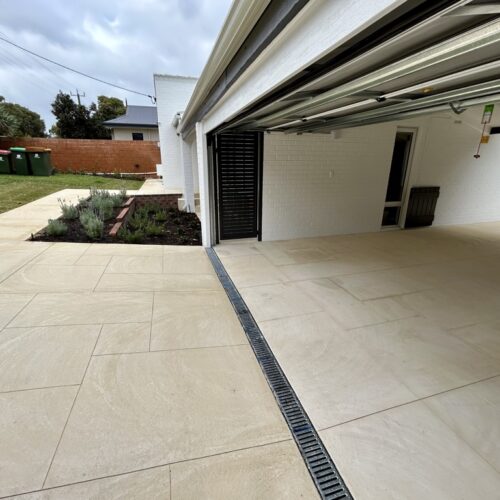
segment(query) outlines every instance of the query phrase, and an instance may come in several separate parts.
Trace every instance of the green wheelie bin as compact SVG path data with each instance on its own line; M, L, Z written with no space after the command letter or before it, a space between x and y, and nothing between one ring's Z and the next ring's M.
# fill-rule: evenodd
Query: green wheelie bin
M7 150L0 150L0 174L8 174L12 173L11 164L11 152Z
M50 151L44 148L28 147L27 146L26 151L31 172L35 176L50 176L53 169L50 156Z
M31 175L30 169L25 148L21 147L11 147L10 150L12 152L11 161L12 168L15 174L20 175Z

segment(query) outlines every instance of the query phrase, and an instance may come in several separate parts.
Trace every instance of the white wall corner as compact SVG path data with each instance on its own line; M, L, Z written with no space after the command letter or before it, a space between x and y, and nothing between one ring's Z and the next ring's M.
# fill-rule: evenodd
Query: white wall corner
M183 187L184 209L190 212L195 212L194 189L194 185L192 161L191 145L180 136L179 137L183 178L184 182Z
M208 155L206 134L204 132L203 123L199 122L196 125L196 141L198 165L199 186L200 194L200 212L202 231L202 243L204 247L211 247L213 243L211 234L210 211L210 194L208 168Z

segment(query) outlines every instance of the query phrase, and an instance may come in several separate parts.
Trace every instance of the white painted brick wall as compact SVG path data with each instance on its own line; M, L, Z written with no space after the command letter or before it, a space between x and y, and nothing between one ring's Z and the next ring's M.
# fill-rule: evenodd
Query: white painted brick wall
M160 147L161 156L164 175L163 180L165 186L170 189L182 189L183 183L183 173L182 169L180 148L177 134L175 129L172 125L174 115L178 112L183 112L190 98L198 79L194 78L165 75L154 75L155 89L157 101L157 107L159 127Z
M298 136L276 133L265 135L264 150L263 209L263 240L274 240L334 234L377 231L380 227L394 140L395 128L393 124L383 124L341 131L340 137L319 134Z
M429 116L427 123L420 161L416 171L414 185L437 185L442 187L436 210L435 224L456 224L500 220L500 135L492 135L489 143L482 145L480 159L473 159L481 134L481 121L483 106L470 109L458 116L450 113L446 116ZM497 105L491 124L500 126L500 106Z

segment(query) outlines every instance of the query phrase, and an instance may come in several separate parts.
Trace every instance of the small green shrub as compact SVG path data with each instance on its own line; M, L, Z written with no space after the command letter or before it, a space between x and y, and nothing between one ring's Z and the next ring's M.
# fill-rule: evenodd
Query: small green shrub
M104 197L96 196L98 197L92 197L89 202L89 206L94 212L98 214L101 219L104 220L110 219L113 215L114 210L115 206L112 198L108 196Z
M47 227L46 226L46 231L47 235L52 237L57 236L65 235L68 229L66 224L60 220L58 219L49 219Z
M154 216L155 220L159 222L164 222L168 220L168 215L166 211L161 209L157 211Z
M80 215L80 222L84 229L86 234L89 238L94 240L102 238L104 229L104 222L96 212L91 209L87 209L82 211Z
M144 232L149 236L159 236L163 234L164 232L163 228L153 222L149 222L144 228Z
M145 233L141 230L132 231L126 228L121 228L118 233L118 238L127 243L140 243L144 240Z
M77 219L79 215L79 211L77 206L66 202L64 199L58 199L59 204L62 212L62 215L63 219L68 220L73 220Z

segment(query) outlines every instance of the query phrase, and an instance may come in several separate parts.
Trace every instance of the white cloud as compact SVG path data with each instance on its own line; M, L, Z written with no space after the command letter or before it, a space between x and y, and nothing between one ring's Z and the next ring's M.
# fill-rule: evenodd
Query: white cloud
M228 10L231 0L89 0L83 2L69 2L65 0L18 0L14 2L3 1L0 13L0 33L16 43L61 63L123 86L153 94L153 73L169 73L199 76ZM88 104L101 94L127 98L129 104L149 104L148 99L123 92L89 80L37 59L0 41L0 95L40 112L49 128L53 120L50 105L55 95L60 89L66 92L85 91L84 103Z

